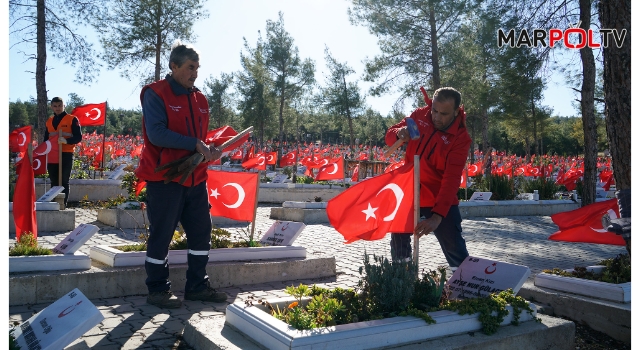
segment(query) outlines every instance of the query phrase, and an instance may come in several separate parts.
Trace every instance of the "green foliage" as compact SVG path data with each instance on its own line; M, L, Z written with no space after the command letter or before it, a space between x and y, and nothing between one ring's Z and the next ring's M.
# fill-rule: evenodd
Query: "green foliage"
M23 232L21 235L19 240L15 243L14 247L10 248L9 252L9 256L30 256L49 255L53 254L52 250L47 248L39 247L37 241L32 232Z
M298 176L296 180L296 183L306 184L310 184L314 183L314 179L315 178L304 175L300 176Z
M130 245L116 246L116 250L117 249L124 252L131 252L146 251L147 249L147 244L143 242L142 243L132 244Z
M557 268L543 270L544 273L554 274L566 277L572 277L598 281L616 284L630 282L631 280L631 265L630 256L627 254L620 254L614 258L613 258L603 260L598 264L606 267L603 272L599 274L587 270L586 267L581 267L577 266L570 272Z
M22 348L16 344L16 340L14 336L14 329L10 329L9 332L9 350L18 350Z
M414 291L411 301L412 308L418 310L427 311L440 305L446 281L446 268L442 266L436 271L430 271L423 274L421 279L419 279L415 282Z
M388 316L395 316L397 313L407 309L414 292L417 273L417 265L412 262L391 262L386 258L373 255L373 262L370 261L369 255L365 253L363 262L364 266L360 267L359 271L360 275L364 274L358 284L362 291L362 296L367 302L365 307L370 314L378 314Z
M515 195L512 189L514 184L513 180L508 178L506 175L492 175L490 176L484 176L476 187L478 191L485 192L492 192L491 200L510 200L515 198Z
M88 172L84 169L82 160L81 159L75 158L73 160L71 176L69 177L72 179L88 179L89 177Z
M315 287L311 288L301 284L297 287L291 286L286 288L285 292L293 296L297 299L281 311L278 307L275 311L272 307L272 314L277 318L289 324L296 329L310 329L329 326L338 324L336 320L339 318L338 314L345 314L346 308L341 301L330 296L331 293L324 293L325 290L319 289ZM303 298L312 294L312 290L316 292L306 306L307 307L303 307Z
M231 237L231 233L224 229L213 226L211 233L211 249L222 248L230 248L234 245L229 238Z
M471 298L460 300L448 301L442 306L446 310L457 311L460 315L480 313L479 320L482 324L482 332L488 335L494 334L498 329L505 316L510 312L506 309L507 303L513 307L514 317L511 323L514 325L519 325L519 317L522 310L526 310L531 315L533 315L533 309L529 306L524 298L514 295L512 290L509 289L501 292L492 294L488 297L484 298Z
M140 180L137 178L133 172L126 172L122 177L121 184L121 188L127 190L128 194L128 200L133 201L146 202L146 187L142 189L139 195L136 195L135 187Z
M532 180L525 180L524 178L520 178L519 185L522 193L534 193L534 190L538 190L539 198L541 200L545 200L554 199L555 194L560 190L560 187L552 180L540 177Z

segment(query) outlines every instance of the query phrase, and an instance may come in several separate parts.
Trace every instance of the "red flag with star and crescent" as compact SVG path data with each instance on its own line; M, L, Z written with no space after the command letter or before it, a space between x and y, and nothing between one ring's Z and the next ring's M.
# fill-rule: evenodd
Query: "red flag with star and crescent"
M283 156L280 160L280 167L282 167L294 165L297 157L298 153L297 151L292 151Z
M81 126L100 126L105 124L106 116L106 102L95 104L87 104L75 107L70 114L76 116L79 121Z
M605 201L593 203L575 210L555 214L551 216L552 221L558 226L559 230L551 235L548 239L558 241L591 243L617 245L625 246L626 242L621 236L606 230L602 223L602 219L603 215L609 215L610 219L620 218L617 199L611 199Z
M45 154L43 155L34 155L32 165L34 173L34 176L41 175L43 175L47 173L47 155Z
M11 152L24 152L28 150L28 146L31 142L31 126L26 126L15 129L11 132L9 136L9 148Z
M338 158L319 168L318 174L316 175L315 180L318 181L341 179L344 179L344 161L342 156Z
M208 170L207 186L209 202L211 205L210 214L214 216L219 216L242 221L253 221L257 189L258 177L258 173L228 172Z
M248 169L266 170L266 155L263 153L258 153L253 157L245 161L241 164L243 168Z
M48 140L43 142L36 147L33 151L33 155L34 157L43 155L47 155L47 162L51 164L59 164L58 155L58 135L53 135Z
M346 244L359 240L377 240L382 238L389 232L413 232L414 226L413 194L414 190L413 179L413 164L409 164L389 172L382 174L355 184L332 199L328 201L326 210L331 225L345 237Z

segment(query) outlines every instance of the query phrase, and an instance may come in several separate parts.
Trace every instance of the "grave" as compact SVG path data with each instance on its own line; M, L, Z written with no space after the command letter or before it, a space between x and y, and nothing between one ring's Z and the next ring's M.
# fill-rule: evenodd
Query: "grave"
M53 350L62 349L100 323L105 318L102 314L80 290L76 288L67 294L19 325L14 328L13 334L16 340L16 345L23 349L32 349Z
M39 231L55 232L56 231L69 231L75 229L75 210L60 210L60 204L57 202L50 202L35 202L36 216L36 220ZM15 223L12 211L13 211L13 202L9 202L9 234L15 234Z
M489 201L492 195L492 192L474 192L469 200L470 201Z
M126 197L128 197L128 193L126 189L121 189L121 180L97 179L70 179L69 181L70 191L68 201L71 202L77 202L84 199L85 195L87 200L94 201L100 200L104 201L110 198L115 198L119 195ZM36 178L35 181L36 196L42 196L45 192L51 188L49 179Z
M519 265L477 257L469 256L463 262L456 270L446 283L451 291L450 299L462 299L487 296L492 293L496 293L511 288L516 295L530 274L530 269L525 266Z
M260 244L267 246L291 246L306 226L304 223L288 221L275 221L260 240Z

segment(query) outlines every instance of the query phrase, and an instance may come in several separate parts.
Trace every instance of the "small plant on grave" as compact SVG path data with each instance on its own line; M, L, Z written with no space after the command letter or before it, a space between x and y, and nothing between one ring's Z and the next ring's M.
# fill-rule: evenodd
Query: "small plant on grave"
M488 176L482 177L477 187L479 191L492 192L492 200L510 200L515 198L515 195L512 190L514 183L512 179L505 175L492 175Z
M128 194L128 200L133 201L146 202L146 187L141 190L139 195L136 195L136 186L140 181L133 172L126 172L123 176L121 182L121 188L127 190Z
M231 236L231 232L221 228L219 228L214 225L211 232L211 249L224 248L229 248L233 247L233 242L230 240Z
M557 268L543 270L542 272L566 277L571 277L617 284L629 282L631 281L631 264L629 255L625 253L612 258L603 260L597 265L602 265L606 267L602 272L597 274L582 266L577 266L571 271L567 271Z
M271 310L273 316L289 324L293 327L300 330L331 326L337 324L337 316L340 312L344 313L346 309L343 302L324 293L316 293L308 302L306 306L303 306L303 298L312 295L313 289L305 285L301 284L297 287L291 286L286 288L285 292L293 296L296 300L281 310L278 306L274 309L271 305L267 305Z
M121 195L117 195L115 198L111 197L109 198L105 201L98 201L97 204L103 207L108 209L111 208L115 208L119 205L125 203L127 200L127 198ZM90 204L91 202L86 201Z
M240 230L241 236L237 236L235 247L258 247L262 246L259 242L254 239L254 235L251 233L250 226L245 227L247 228L241 228ZM260 236L262 235L262 231L258 231L258 235Z
M312 177L307 176L303 175L304 176L298 176L296 180L297 183L306 184L311 184L314 182L314 178Z
M445 293L446 273L446 267L440 266L436 271L432 270L427 272L423 272L422 277L416 280L413 295L411 299L411 304L413 308L424 311L430 311L431 309L439 307L442 301L447 297L447 293Z
M53 254L52 250L47 248L41 247L38 245L37 240L34 236L32 232L23 232L20 237L9 251L9 256L30 256L51 255Z
M188 244L185 232L181 224L179 224L177 229L175 230L170 244L169 247L170 250L175 250L188 249Z
M282 173L286 175L287 175L288 178L291 178L291 176L293 173L293 168L290 166L286 166L282 169Z
M319 196L314 196L314 201L317 202L322 202L322 198Z

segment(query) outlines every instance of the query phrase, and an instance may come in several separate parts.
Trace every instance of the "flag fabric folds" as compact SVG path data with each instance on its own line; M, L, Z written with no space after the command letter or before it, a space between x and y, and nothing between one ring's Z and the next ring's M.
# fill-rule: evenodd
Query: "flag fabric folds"
M47 141L43 142L36 147L33 151L34 158L36 156L47 155L47 159L48 163L53 164L59 164L58 155L58 134L50 137Z
M28 146L31 142L31 126L26 126L15 129L11 132L9 136L9 142L10 152L24 152L28 150Z
M326 210L331 225L345 237L346 244L359 240L375 240L383 238L389 232L414 232L413 195L414 188L413 181L413 164L409 164L390 172L382 174L355 184L332 199L328 201Z
M32 163L34 175L43 175L47 173L47 155L45 154L46 155L35 156L34 154L34 158Z
M593 203L584 207L571 211L555 214L551 216L552 221L559 227L558 231L549 236L549 240L605 244L625 246L625 242L622 237L606 230L602 223L602 217L607 214L611 219L620 218L617 199L609 199L611 200Z
M105 124L106 116L106 102L95 104L87 104L75 107L70 114L76 116L79 121L81 126L100 126Z
M242 221L252 221L254 216L255 202L257 198L258 173L228 172L208 170L207 186L209 202L211 205L210 214L214 216L220 216Z
M208 144L212 144L216 147L222 145L222 144L238 134L231 126L223 126L223 127L209 131L208 132L205 141ZM248 140L250 134L245 135L227 147L225 149L223 153L228 154Z
M340 157L334 160L333 160L327 164L320 167L318 173L315 178L316 181L342 179L344 179L344 161L343 157Z
M253 157L245 161L241 164L243 168L248 169L266 170L266 156L262 153L258 153Z
M28 156L25 156L17 165L17 170L18 178L16 182L16 186L13 198L13 214L16 231L16 240L19 241L22 234L30 231L35 239L37 236L37 226L35 206L36 199L33 168Z

